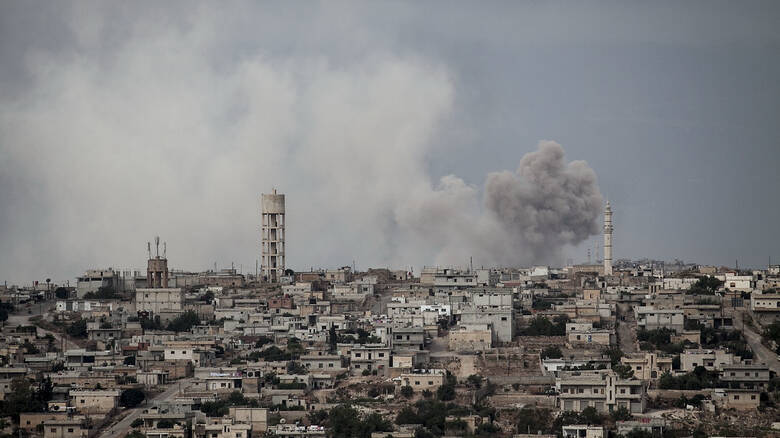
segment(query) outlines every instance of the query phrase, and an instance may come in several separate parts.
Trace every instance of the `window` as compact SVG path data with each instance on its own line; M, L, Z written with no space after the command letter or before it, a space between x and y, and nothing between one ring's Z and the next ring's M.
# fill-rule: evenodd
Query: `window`
M56 433L56 428L51 428L51 432L54 433Z
M734 400L739 400L739 395L734 395Z
M68 428L68 432L71 433L73 432L73 428Z
M329 368L333 368L333 363L329 363L328 366Z
M755 400L756 399L756 395L751 395L751 400Z

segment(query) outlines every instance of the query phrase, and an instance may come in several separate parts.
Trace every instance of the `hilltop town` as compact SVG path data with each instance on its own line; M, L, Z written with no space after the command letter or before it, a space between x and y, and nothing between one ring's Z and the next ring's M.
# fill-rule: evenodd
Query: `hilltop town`
M612 260L612 223L609 203L604 212L604 260L560 267L538 266L510 268L426 267L417 276L410 270L342 268L296 271L286 267L284 194L263 194L261 262L255 274L229 269L189 272L169 268L166 243L148 243L146 272L88 268L72 285L41 281L25 286L0 286L2 330L0 353L1 433L5 436L56 438L205 438L302 437L425 438L434 437L632 437L779 436L780 418L780 264L750 270L673 262Z

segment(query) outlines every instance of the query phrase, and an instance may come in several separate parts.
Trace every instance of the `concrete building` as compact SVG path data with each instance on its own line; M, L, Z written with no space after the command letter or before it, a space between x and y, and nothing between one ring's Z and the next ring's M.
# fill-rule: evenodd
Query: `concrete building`
M406 386L410 386L415 392L427 390L434 391L444 384L446 374L444 369L429 369L425 370L418 370L414 372L401 374L399 378L395 379L396 383L401 387Z
M613 231L612 218L612 210L609 201L607 201L604 214L604 258L603 262L604 266L604 275L607 276L612 275L613 271L612 266L612 235Z
M744 389L722 389L714 391L715 399L724 409L732 409L742 411L754 410L758 408L760 404L760 390Z
M634 309L638 327L643 328L647 330L651 330L663 328L668 328L678 332L682 332L684 328L684 311L681 309L658 309L652 306L635 306Z
M671 372L673 359L670 357L660 357L654 353L640 353L622 357L620 363L631 366L635 377L641 380L651 380L659 378L665 372Z
M735 357L734 355L723 350L715 349L686 349L680 355L680 369L685 372L693 371L697 366L702 366L709 371L720 371L725 367L739 362L739 358Z
M770 369L764 364L732 364L732 365L722 365L720 380L731 388L736 389L752 389L765 390L768 386L770 378Z
M163 242L163 255L160 257L159 248L160 238L155 236L156 251L156 256L152 256L150 243L147 243L148 258L147 269L146 288L136 288L136 309L139 313L158 314L165 312L180 312L183 308L183 294L181 288L168 288L168 276L169 274L166 254L167 250L166 244Z
M71 390L69 394L71 406L75 408L79 413L90 414L107 414L117 408L120 394L120 390Z
M262 194L261 203L262 214L261 247L261 264L262 276L267 282L274 283L278 283L284 274L285 268L285 242L286 238L285 233L285 195L277 193L275 188L271 194Z
M488 324L493 332L492 342L503 342L507 343L512 342L514 331L513 309L510 307L494 308L490 307L481 307L472 306L463 309L461 315L461 325L471 325Z
M76 290L78 298L82 298L88 293L95 293L101 288L110 288L120 292L121 288L120 273L110 268L108 269L91 269L86 271L84 275L77 277L77 283Z
M641 380L631 379L619 379L616 374L610 371L598 371L596 372L582 372L577 375L568 375L556 378L556 385L561 389L558 398L558 407L563 410L581 412L588 407L594 407L598 412L605 413L614 411L622 407L627 409L632 413L641 413L645 410L647 399L646 385Z
M461 352L475 352L484 351L492 348L492 330L488 324L484 324L473 326L458 326L451 329L448 335L448 347L450 351Z
M602 426L580 425L568 425L562 427L562 436L565 438L605 438L604 428Z
M84 425L84 421L83 417L72 417L45 421L43 425L44 429L43 438L86 438L88 435L88 430Z

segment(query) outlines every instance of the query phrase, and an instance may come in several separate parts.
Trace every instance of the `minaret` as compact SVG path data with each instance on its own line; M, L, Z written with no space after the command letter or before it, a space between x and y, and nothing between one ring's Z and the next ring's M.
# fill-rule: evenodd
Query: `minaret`
M612 210L609 201L607 201L604 213L604 261L603 259L604 267L604 276L612 275L613 271L612 266L612 234L613 230L612 219Z

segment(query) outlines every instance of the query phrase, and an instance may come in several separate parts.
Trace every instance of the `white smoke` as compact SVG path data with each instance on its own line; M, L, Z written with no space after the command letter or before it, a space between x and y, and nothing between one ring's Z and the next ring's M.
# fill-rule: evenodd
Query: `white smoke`
M71 51L28 53L29 91L0 101L0 241L0 279L24 282L51 276L56 281L70 279L90 267L140 267L145 261L145 242L158 233L167 243L172 267L199 269L235 262L251 273L259 250L259 194L275 188L287 194L288 262L294 268L343 265L358 259L360 267L388 265L398 267L436 263L465 263L470 255L483 264L497 263L509 265L553 260L564 245L575 244L598 230L595 222L601 200L593 171L582 162L564 163L561 147L544 142L538 151L524 157L516 174L505 172L488 175L484 192L452 175L436 181L428 172L428 158L437 151L432 140L454 105L455 88L446 66L410 55L374 54L339 63L314 55L270 56L257 52L226 63L222 51L211 46L215 24L203 10L180 29L150 20L136 23L105 53L98 47L103 26L82 23L92 17L80 17L72 22L81 40Z

